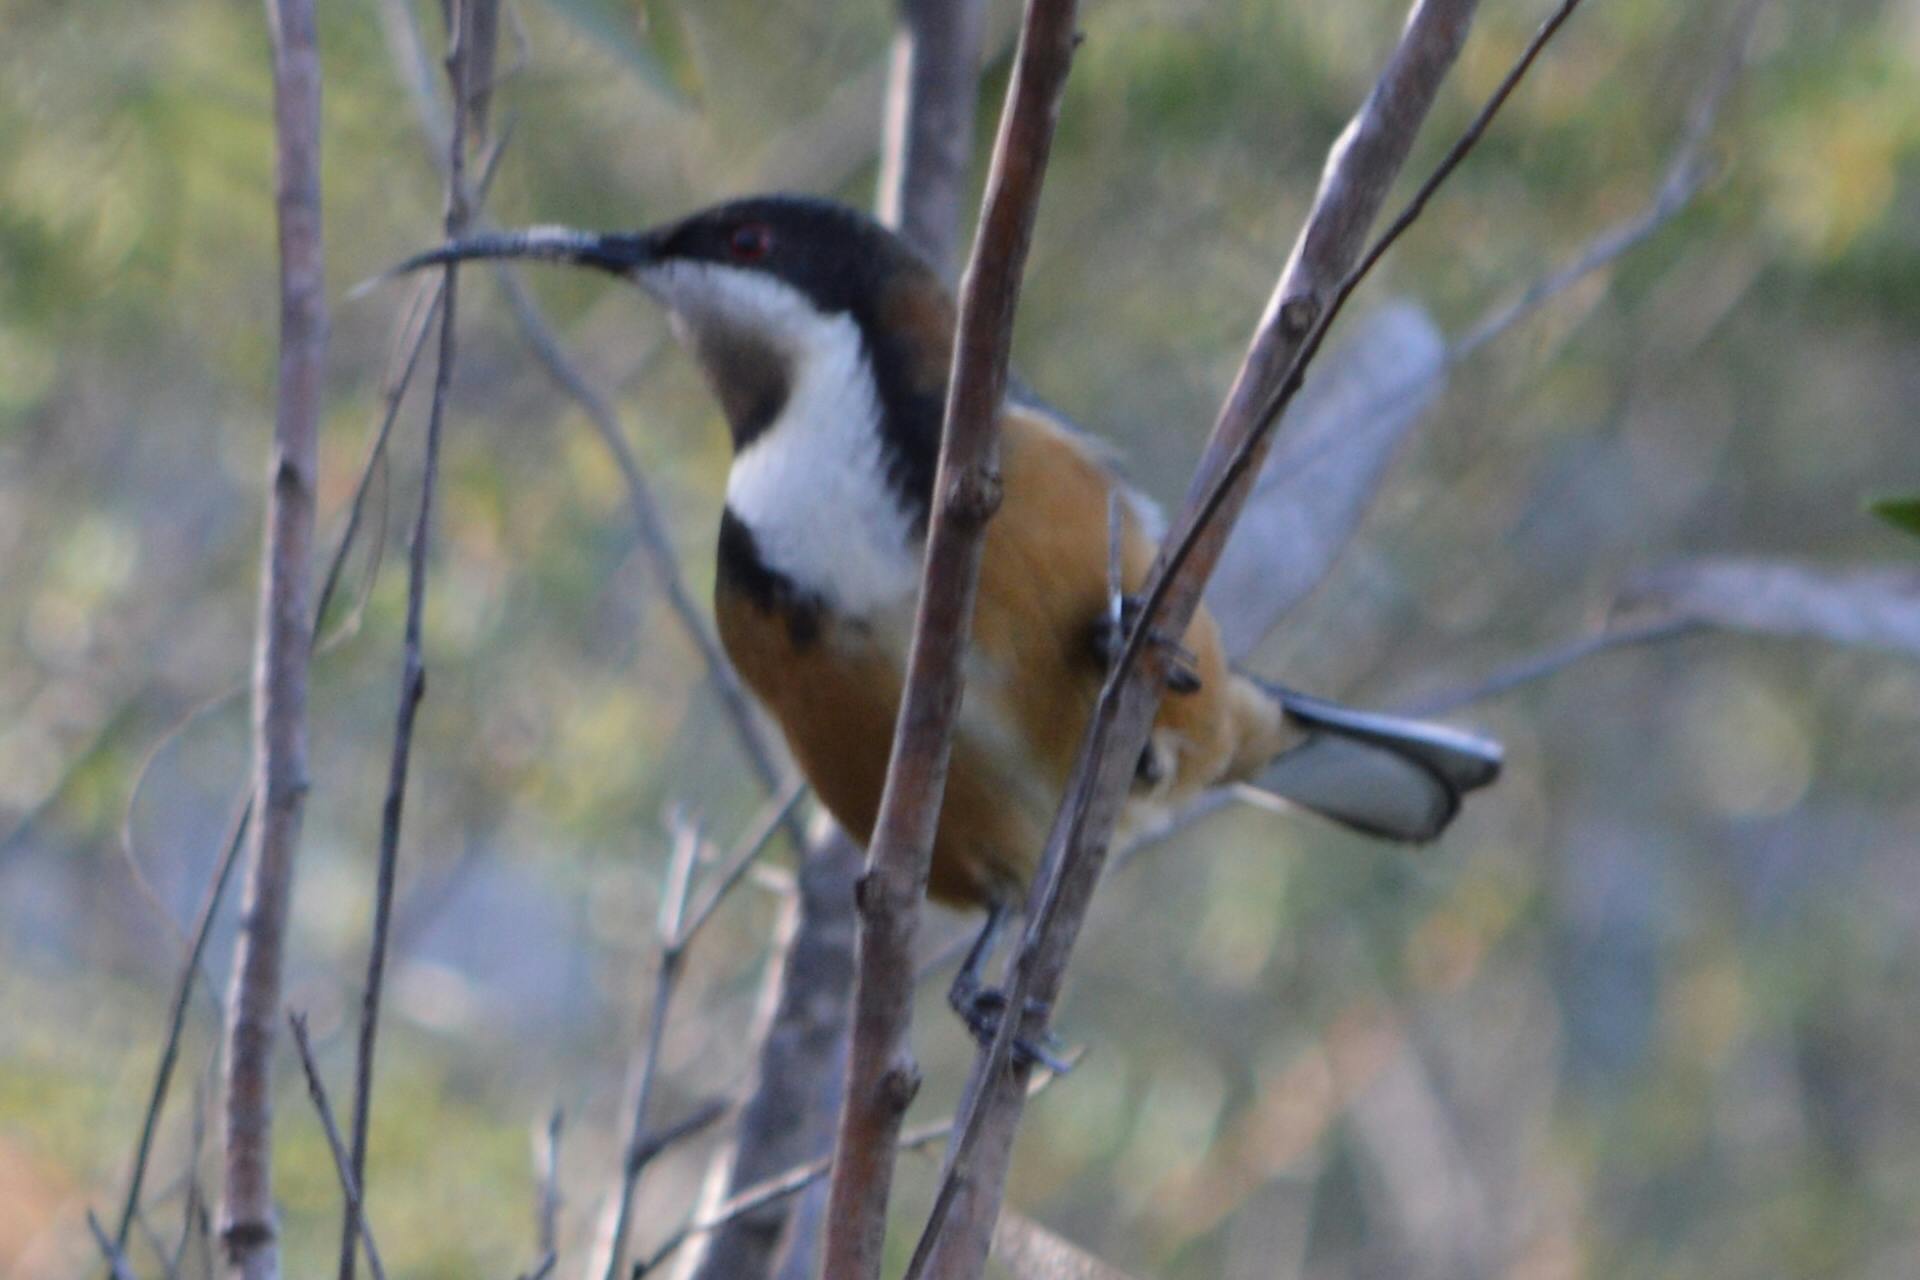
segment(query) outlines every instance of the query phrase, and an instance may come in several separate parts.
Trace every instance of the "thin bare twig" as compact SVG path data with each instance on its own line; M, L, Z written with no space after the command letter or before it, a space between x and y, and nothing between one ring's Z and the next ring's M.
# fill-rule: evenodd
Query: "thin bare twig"
M1470 685L1426 695L1407 706L1408 715L1441 715L1492 698L1556 673L1587 658L1619 648L1640 646L1699 633L1706 628L1699 621L1682 617L1666 617L1631 626L1609 627L1509 665Z
M1074 0L1030 0L997 137L979 228L962 290L916 622L888 770L858 901L861 927L853 1030L829 1202L823 1271L839 1280L867 1280L879 1273L897 1133L920 1076L908 1042L913 990L913 946L945 781L986 524L999 503L998 426L1005 390L1012 321L1061 99L1075 44Z
M197 1233L206 1234L206 1213L200 1169L204 1146L209 1087L195 1090L188 1161L185 1175L186 1183L180 1232L174 1247L166 1256L166 1275L170 1280L180 1275L189 1245ZM209 1070L208 1086L217 1086L217 1080Z
M106 1261L112 1280L137 1280L135 1275L125 1255L123 1247L109 1237L93 1210L89 1208L86 1212L86 1223Z
M443 275L438 354L427 427L417 513L409 544L407 604L400 689L387 786L383 803L372 933L358 1029L352 1109L351 1175L356 1186L364 1188L371 1117L373 1073L390 930L399 841L415 723L425 688L423 642L425 598L441 444L456 355L457 270L449 263ZM448 6L446 69L456 107L449 130L446 204L443 229L449 239L463 233L471 209L465 179L473 23L477 12L494 8L498 0L461 0ZM338 1275L341 1280L353 1280L361 1207L358 1197L350 1198L344 1211ZM490 19L481 25L490 37L498 28ZM491 66L491 50L483 62Z
M317 659L353 635L377 574L381 537L374 536L371 564L350 615L326 637L319 633L363 524L365 505L375 475L382 472L390 435L443 295L441 278L413 294L395 331L394 352L383 393L383 414L372 432L348 507L345 525L337 540L312 611L313 657ZM115 1242L124 1248L168 1092L188 1007L189 979L197 972L210 983L201 962L211 926L254 808L250 791L242 803L192 932L182 941L186 954L169 1021L169 1028L142 1125L126 1199L115 1233ZM239 684L199 703L160 736L136 769L121 820L121 850L139 882L146 881L132 834L132 815L149 773L165 747L181 737L193 722L223 706L247 687ZM500 145L494 146L478 188L484 193L497 169Z
M674 816L673 847L661 899L657 928L659 939L655 983L646 1032L632 1069L625 1112L628 1117L620 1180L602 1216L600 1239L583 1275L608 1280L618 1280L631 1224L634 1194L641 1174L661 1148L652 1141L649 1118L653 1089L663 1051L668 1015L684 959L684 929L693 869L703 842L698 825Z
M248 802L235 814L215 872L196 915L186 957L176 982L169 1014L168 1030L141 1126L128 1187L112 1239L115 1248L124 1251L137 1210L156 1135L177 1060L196 977L202 974L201 963L214 920L247 833L252 805Z
M280 0L269 8L275 86L276 185L281 271L280 363L254 692L255 717L253 834L243 920L228 1004L226 1047L225 1169L221 1230L228 1274L248 1280L268 1280L279 1272L272 1184L272 1057L277 1032L294 867L307 789L307 678L312 636L310 613L318 441L327 335L320 191L320 71L312 0Z
M752 1184L674 1232L646 1258L636 1262L630 1277L639 1280L653 1273L691 1239L717 1231L760 1213L767 1207L803 1191L829 1174L833 1163L829 1156L794 1166ZM895 1152L925 1149L951 1136L957 1116L904 1131L897 1138ZM1035 1075L1029 1086L1030 1093L1038 1093L1060 1077L1044 1070ZM1078 1056L1069 1060L1067 1066L1078 1065Z
M496 264L495 275L525 340L556 386L579 406L620 473L636 538L674 616L698 651L751 767L769 792L781 789L783 777L780 750L752 708L749 698L687 584L658 502L610 402L570 355L519 273L509 263ZM384 0L382 7L390 47L415 104L416 116L436 162L445 164L435 140L446 136L447 123L436 99L411 7L400 0ZM790 827L797 846L803 834L797 822ZM485 230L484 218L474 224Z
M743 686L688 587L657 502L611 404L571 359L518 273L503 263L494 270L527 344L558 387L579 405L613 461L627 491L627 505L637 538L672 612L697 650L753 770L770 792L782 786L781 756L766 728L755 714ZM804 833L796 820L790 827L797 846Z
M683 947L691 942L725 899L745 876L775 837L795 819L795 810L807 791L806 783L796 778L779 794L769 800L736 849L731 852L721 870L712 877L713 886L689 913L680 942ZM805 838L803 834L800 844L804 850Z
M1041 1031L1103 866L1134 758L1148 731L1160 694L1162 658L1140 662L1147 633L1182 634L1264 456L1268 435L1347 298L1472 148L1545 44L1579 3L1568 0L1545 23L1481 112L1393 223L1362 253L1365 236L1474 17L1473 0L1417 0L1397 48L1372 93L1333 151L1314 206L1203 457L1173 537L1156 561L1138 620L1101 695L1029 901L1027 925L1006 992L1007 1008L1035 1013L1008 1019L975 1065L966 1118L949 1151L948 1170L909 1274L967 1280L983 1270L1023 1102L1022 1067L1009 1061L1012 1038Z
M782 919L772 961L779 973L764 1027L754 1028L759 1049L755 1084L742 1106L734 1143L725 1156L724 1177L711 1180L713 1204L704 1203L702 1214L773 1175L829 1153L844 1071L847 1016L851 993L855 944L853 889L861 867L859 848L842 832L831 829L811 839L798 868L797 891ZM817 1234L781 1199L729 1220L704 1237L698 1264L683 1272L696 1280L729 1280L767 1276L771 1267L786 1260L811 1272Z
M1490 311L1449 349L1449 364L1457 364L1475 354L1491 340L1588 275L1605 267L1660 229L1687 206L1713 175L1713 166L1703 155L1721 108L1749 55L1755 23L1767 0L1748 0L1736 11L1726 43L1727 51L1694 100L1680 141L1649 204L1637 214L1601 232L1569 263L1534 282L1515 299Z
M359 1181L353 1173L310 1043L305 1014L289 1011L289 1021L309 1092L327 1141L344 1199L352 1208L351 1221L355 1228L354 1243L365 1251L369 1269L375 1280L385 1280L384 1267L369 1223L366 1219Z

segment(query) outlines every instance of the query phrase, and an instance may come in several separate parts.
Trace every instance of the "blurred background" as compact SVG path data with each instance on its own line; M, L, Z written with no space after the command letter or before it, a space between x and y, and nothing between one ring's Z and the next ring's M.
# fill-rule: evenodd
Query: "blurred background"
M1235 810L1126 865L1097 901L1058 1024L1089 1056L1030 1110L1009 1202L1140 1276L1909 1277L1920 1273L1920 670L1893 658L1795 641L1705 635L1601 657L1469 713L1510 745L1509 773L1438 846L1411 855L1299 820ZM182 715L245 679L251 644L276 325L268 60L258 5L0 2L0 1027L0 1272L38 1280L95 1266L83 1211L117 1204L164 1029L166 995L246 770L245 702L229 698L169 737ZM1912 562L1920 545L1863 513L1865 498L1920 483L1920 2L1781 0L1765 7L1711 145L1721 176L1659 235L1454 370L1331 578L1262 650L1257 666L1315 691L1383 704L1463 682L1591 628L1632 575L1690 555L1734 551L1836 564ZM426 632L430 681L415 753L369 1181L383 1253L400 1276L507 1275L533 1257L530 1135L563 1106L564 1232L581 1233L615 1165L619 1080L645 1010L669 808L699 813L722 844L745 827L762 796L630 536L619 479L581 416L534 364L490 278L468 274ZM1121 445L1146 488L1175 499L1311 195L1323 151L1376 73L1405 5L1111 0L1087 8L1017 333L1016 364L1041 393ZM495 112L513 127L488 206L498 219L631 228L746 190L786 186L871 202L890 7L760 0L521 0ZM1551 49L1481 149L1355 303L1414 297L1452 337L1647 201L1728 38L1730 7L1593 0ZM313 769L287 1000L310 1013L323 1067L345 1090L391 724L424 394L402 414L364 617L314 668ZM442 196L387 3L322 5L331 295L436 237ZM588 370L610 389L704 599L727 443L697 374L638 296L576 274L527 276ZM778 905L772 877L732 897L691 955L661 1083L666 1114L748 1075L750 1027ZM323 544L360 467L403 290L336 305L322 464ZM293 1071L282 1070L280 1192L294 1273L332 1265L335 1177ZM1498 78L1547 6L1488 2L1408 172L1431 165ZM199 998L155 1165L155 1213L172 1229L218 1016ZM915 1116L945 1114L969 1059L964 1037L931 997L915 1031L928 1076ZM695 1144L647 1175L637 1235L656 1242L687 1214L709 1153ZM994 4L982 115L998 110L1014 13ZM907 1158L898 1221L919 1221L933 1164ZM209 954L224 976L231 910Z

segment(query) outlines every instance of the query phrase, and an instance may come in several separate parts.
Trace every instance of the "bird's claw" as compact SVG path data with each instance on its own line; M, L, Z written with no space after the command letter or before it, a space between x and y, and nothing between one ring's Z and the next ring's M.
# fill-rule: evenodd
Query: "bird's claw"
M1006 1009L1006 995L998 988L982 988L972 993L964 1002L956 1004L956 1010L978 1044L983 1048L991 1046L998 1034ZM1043 1031L1038 1042L1018 1036L1012 1042L1013 1060L1024 1065L1040 1065L1056 1075L1066 1075L1074 1066L1064 1055L1065 1047L1051 1031ZM1032 1016L1043 1016L1047 1011L1047 1004L1030 998L1026 1003L1026 1012Z
M1141 598L1131 595L1117 597L1107 612L1096 623L1093 643L1096 655L1104 666L1111 666L1121 653L1127 631L1137 618L1142 607ZM1168 661L1165 683L1169 692L1180 695L1196 694L1202 687L1196 655L1172 636L1156 629L1148 634L1147 641L1166 654Z

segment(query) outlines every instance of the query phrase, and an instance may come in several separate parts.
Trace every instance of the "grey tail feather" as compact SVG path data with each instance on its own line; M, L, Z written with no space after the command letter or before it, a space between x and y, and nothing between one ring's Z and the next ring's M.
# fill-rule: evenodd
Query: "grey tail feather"
M1289 718L1311 732L1307 742L1284 754L1252 781L1255 786L1348 827L1381 838L1417 843L1436 839L1459 812L1463 796L1496 780L1503 762L1502 746L1489 738L1428 721L1349 708L1249 676L1276 698Z

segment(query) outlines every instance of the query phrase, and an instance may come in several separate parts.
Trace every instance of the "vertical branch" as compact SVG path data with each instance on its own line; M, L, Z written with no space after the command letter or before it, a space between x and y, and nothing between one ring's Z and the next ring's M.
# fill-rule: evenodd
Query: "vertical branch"
M408 588L401 682L387 787L383 803L372 935L357 1036L349 1174L360 1195L346 1199L338 1268L339 1280L353 1280L364 1209L374 1063L390 929L399 840L415 722L426 689L423 649L424 607L440 449L456 354L457 272L449 263L443 277L438 354L426 435L419 503L409 545ZM448 42L446 65L454 104L449 131L447 194L443 229L450 239L464 231L469 215L465 170L469 108L470 24L476 11L493 8L497 0L459 0L447 6ZM484 27L490 34L497 28L489 21Z
M310 612L318 436L327 334L320 193L320 72L312 0L269 0L274 76L281 311L277 409L270 479L254 687L254 803L260 819L253 826L242 926L227 1009L224 1175L221 1227L229 1276L269 1280L280 1272L272 1184L272 1058L278 1023L294 869L307 789L307 671L311 647Z
M856 930L853 892L862 852L845 834L828 828L801 846L797 902L774 964L753 1092L743 1106L735 1142L721 1157L727 1168L708 1183L716 1203L740 1194L764 1179L829 1152L843 1091ZM876 212L942 270L950 270L971 160L984 0L902 0L888 92ZM812 1194L797 1202L783 1197L718 1227L681 1273L695 1280L743 1280L770 1275L812 1275L826 1199Z
M916 624L885 788L858 895L860 938L852 1040L830 1192L824 1272L838 1280L861 1280L878 1274L899 1126L919 1080L908 1041L913 989L913 946L945 781L985 526L999 500L997 445L1014 310L1075 37L1073 0L1030 0L989 175L980 228L965 276Z
M971 160L985 7L983 0L899 0L900 22L893 49L883 125L883 144L876 202L879 219L899 233L946 276L952 271L962 203Z
M852 985L855 942L853 887L861 866L858 847L837 829L810 841L801 862L791 927L782 941L778 987L760 1045L758 1079L742 1111L724 1182L716 1180L712 1208L781 1172L819 1158L830 1149L842 1082L846 1020ZM810 1273L814 1244L789 1228L792 1202L781 1198L725 1223L706 1238L695 1263L684 1272L696 1280L748 1280L767 1276L781 1255L806 1260L800 1264Z
M1561 0L1473 122L1387 230L1363 250L1368 230L1474 14L1474 0L1417 0L1398 46L1370 96L1333 149L1315 204L1204 455L1187 502L1150 576L1140 617L1100 698L1028 904L1028 922L1005 999L1012 1010L1045 1009L1058 993L1068 958L1102 867L1127 783L1126 766L1146 737L1159 695L1161 661L1142 661L1144 637L1154 628L1178 635L1187 626L1264 453L1271 432L1344 302L1471 150L1544 47L1581 1ZM949 1151L949 1169L910 1274L956 1280L980 1275L1005 1183L1026 1068L1011 1063L1012 1018L976 1063L970 1094L977 1096Z

